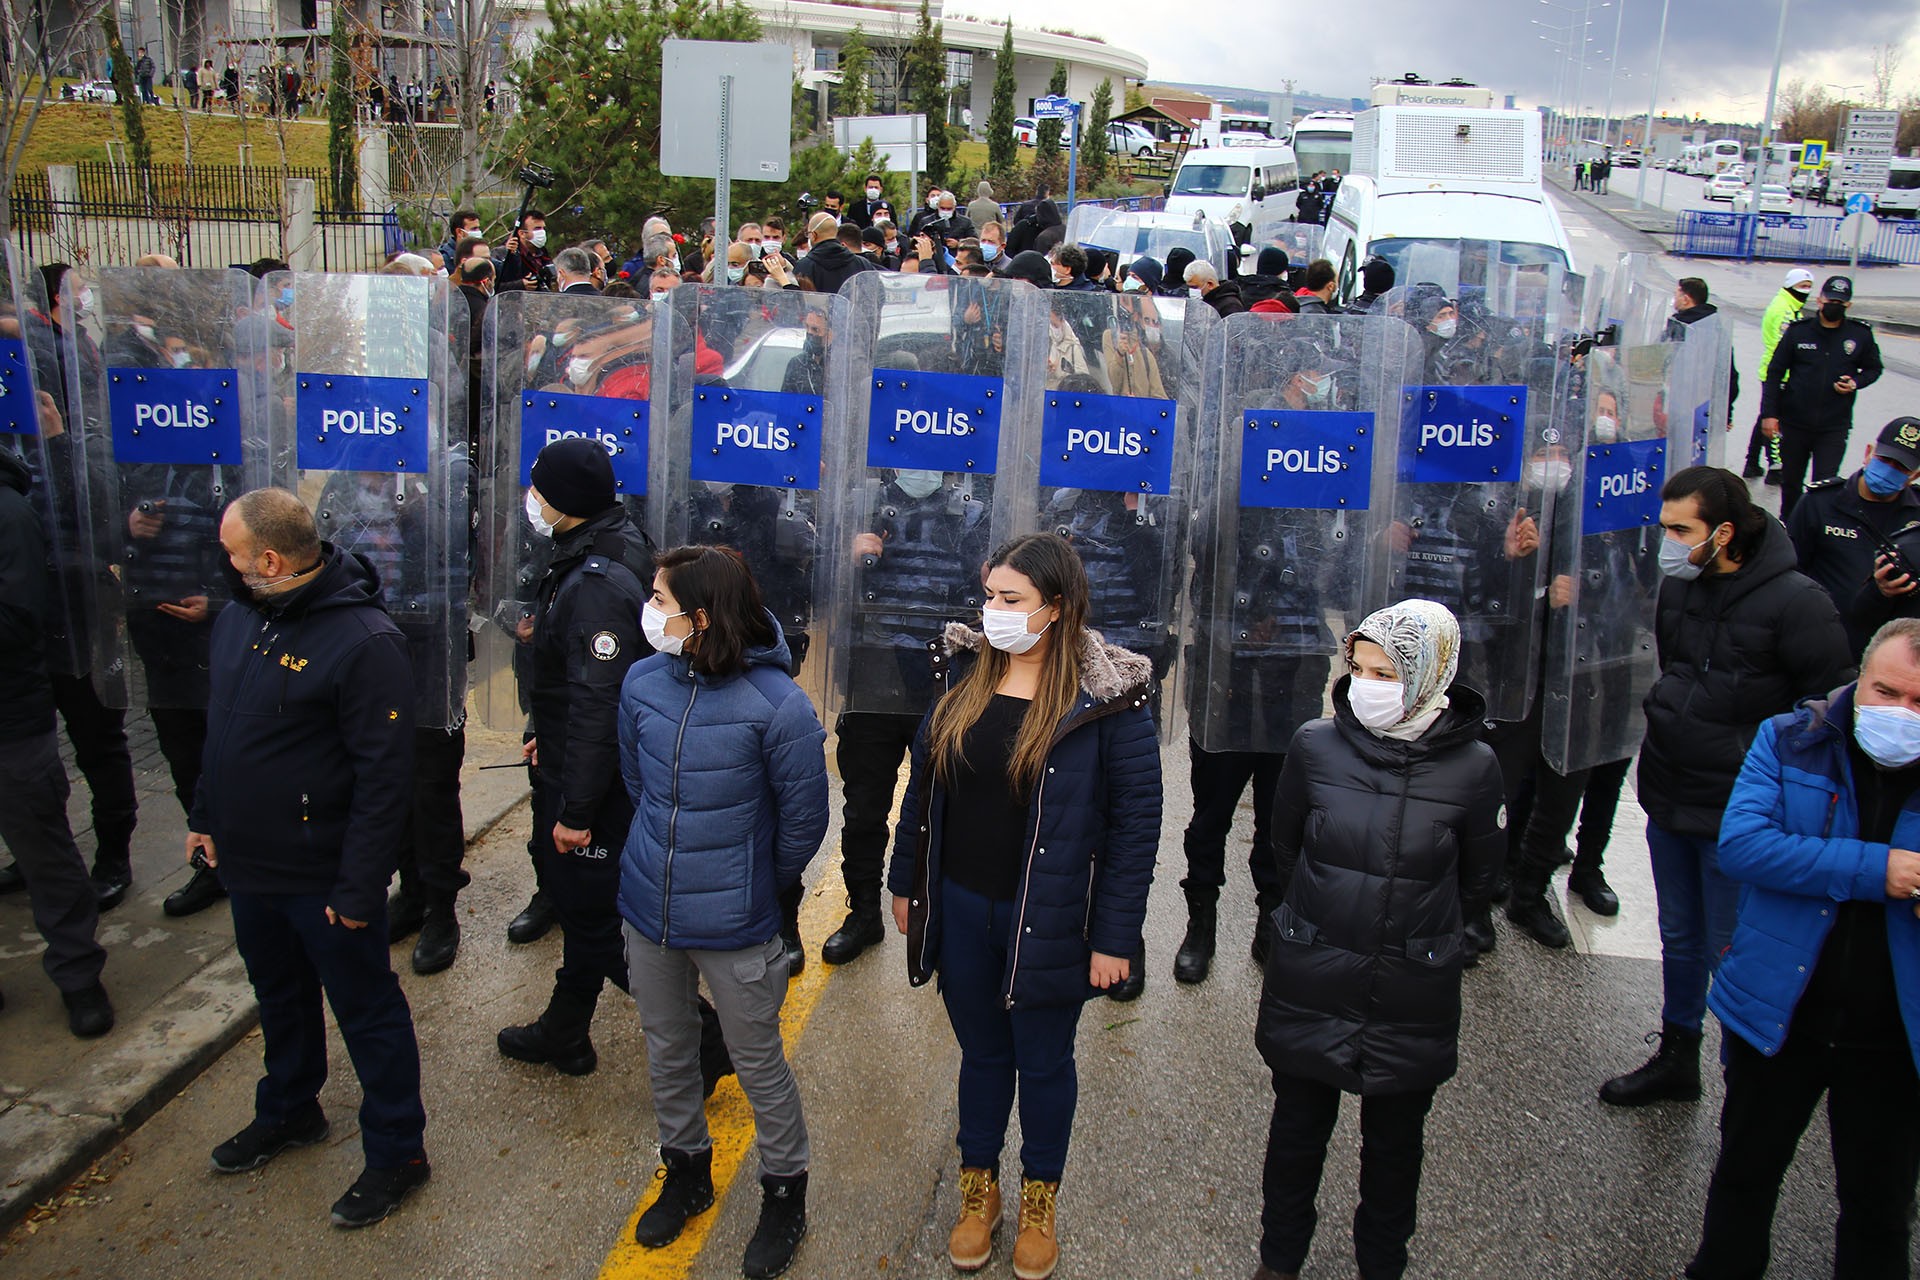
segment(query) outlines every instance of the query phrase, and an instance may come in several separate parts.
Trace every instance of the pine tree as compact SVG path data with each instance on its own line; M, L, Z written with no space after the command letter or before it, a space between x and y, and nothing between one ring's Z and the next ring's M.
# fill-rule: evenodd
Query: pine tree
M1018 145L1014 132L1016 84L1011 22L1009 17L996 63L988 125L989 171L995 175L1009 174L1017 161Z
M1039 121L1036 132L1036 159L1041 162L1048 162L1060 155L1063 121L1056 118ZM1062 59L1055 63L1049 85L1049 94L1057 97L1065 95L1067 88L1067 65Z
M357 181L357 135L354 107L354 77L350 54L350 24L343 5L336 3L334 11L328 96L328 156L332 205L335 210L354 209Z
M948 108L943 24L932 23L928 0L921 0L918 25L907 54L907 75L911 101L926 118L927 134L925 173L930 184L944 185L951 162L952 145L947 125Z
M872 104L870 82L871 52L866 42L863 27L856 25L842 46L839 57L839 69L843 78L838 90L839 115L864 116L870 113Z
M1082 133L1078 170L1081 187L1091 191L1106 179L1111 157L1107 136L1107 126L1112 116L1113 92L1110 79L1104 79L1092 94L1090 116Z
M113 72L112 80L127 136L130 159L137 173L149 171L152 163L151 147L145 131L142 113L144 108L134 81L133 64L123 45L117 18L117 5L109 5L101 10L100 22Z

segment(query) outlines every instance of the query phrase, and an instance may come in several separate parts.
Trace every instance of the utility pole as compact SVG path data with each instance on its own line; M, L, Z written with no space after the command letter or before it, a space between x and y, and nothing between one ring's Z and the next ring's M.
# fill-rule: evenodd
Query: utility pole
M1651 150L1653 122L1656 110L1671 0L1662 0L1662 13L1659 38L1652 77L1652 87L1643 140L1643 160L1639 169L1635 201L1635 209L1645 208L1648 165L1646 161Z
M1754 186L1756 204L1760 188L1765 182L1769 167L1771 147L1773 143L1774 113L1784 50L1784 40L1791 0L1781 0L1780 14L1776 37L1776 48L1761 130L1761 144Z
M1615 78L1618 70L1618 61L1620 55L1626 0L1616 0L1618 7L1616 22L1616 35L1610 57L1606 117L1602 141L1604 146L1611 146Z

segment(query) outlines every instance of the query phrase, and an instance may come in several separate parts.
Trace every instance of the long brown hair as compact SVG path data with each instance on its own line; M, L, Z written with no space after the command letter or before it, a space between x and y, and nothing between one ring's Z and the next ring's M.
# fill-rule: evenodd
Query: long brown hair
M1008 765L1008 778L1020 795L1030 795L1041 774L1054 730L1072 708L1080 692L1082 640L1091 592L1083 565L1069 543L1053 533L1025 535L1001 546L989 559L988 570L1008 566L1029 578L1046 604L1058 607L1059 615L1051 628L1050 643L1037 691L1024 716ZM1010 655L983 642L979 656L967 673L938 701L930 728L931 752L938 778L950 787L964 758L963 745L966 734L983 715L1010 667Z

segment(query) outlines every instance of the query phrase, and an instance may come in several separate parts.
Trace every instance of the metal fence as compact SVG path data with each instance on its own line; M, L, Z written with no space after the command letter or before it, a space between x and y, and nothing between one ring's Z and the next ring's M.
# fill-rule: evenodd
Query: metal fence
M184 267L242 266L262 258L293 259L301 247L288 241L300 232L279 200L261 209L236 208L132 207L116 202L54 200L18 190L11 197L12 238L26 260L37 263L66 262L81 266L129 266L145 253L167 253ZM372 271L410 241L393 213L321 210L314 216L305 256L309 264L328 271Z
M1842 217L1687 210L1677 214L1674 252L1684 256L1832 263L1848 262L1853 251L1852 237L1841 232ZM1858 260L1864 265L1920 265L1920 221L1881 220L1862 237Z

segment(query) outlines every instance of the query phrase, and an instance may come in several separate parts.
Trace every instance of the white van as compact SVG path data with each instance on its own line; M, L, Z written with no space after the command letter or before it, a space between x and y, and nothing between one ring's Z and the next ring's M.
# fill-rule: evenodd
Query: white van
M1174 214L1204 214L1228 224L1239 243L1247 242L1256 213L1273 220L1291 218L1296 210L1300 175L1294 150L1284 144L1235 146L1188 151L1170 186L1164 211Z
M1359 266L1376 254L1394 264L1397 286L1411 285L1427 264L1452 254L1460 258L1460 278L1439 282L1448 286L1488 286L1519 273L1561 276L1575 269L1569 238L1541 182L1542 132L1539 112L1386 106L1356 116L1353 169L1341 183L1327 223L1322 252L1338 269L1338 299L1344 303L1360 293Z
M1892 216L1913 218L1920 215L1920 158L1895 157L1891 161L1886 187L1876 195L1874 211L1882 217Z

